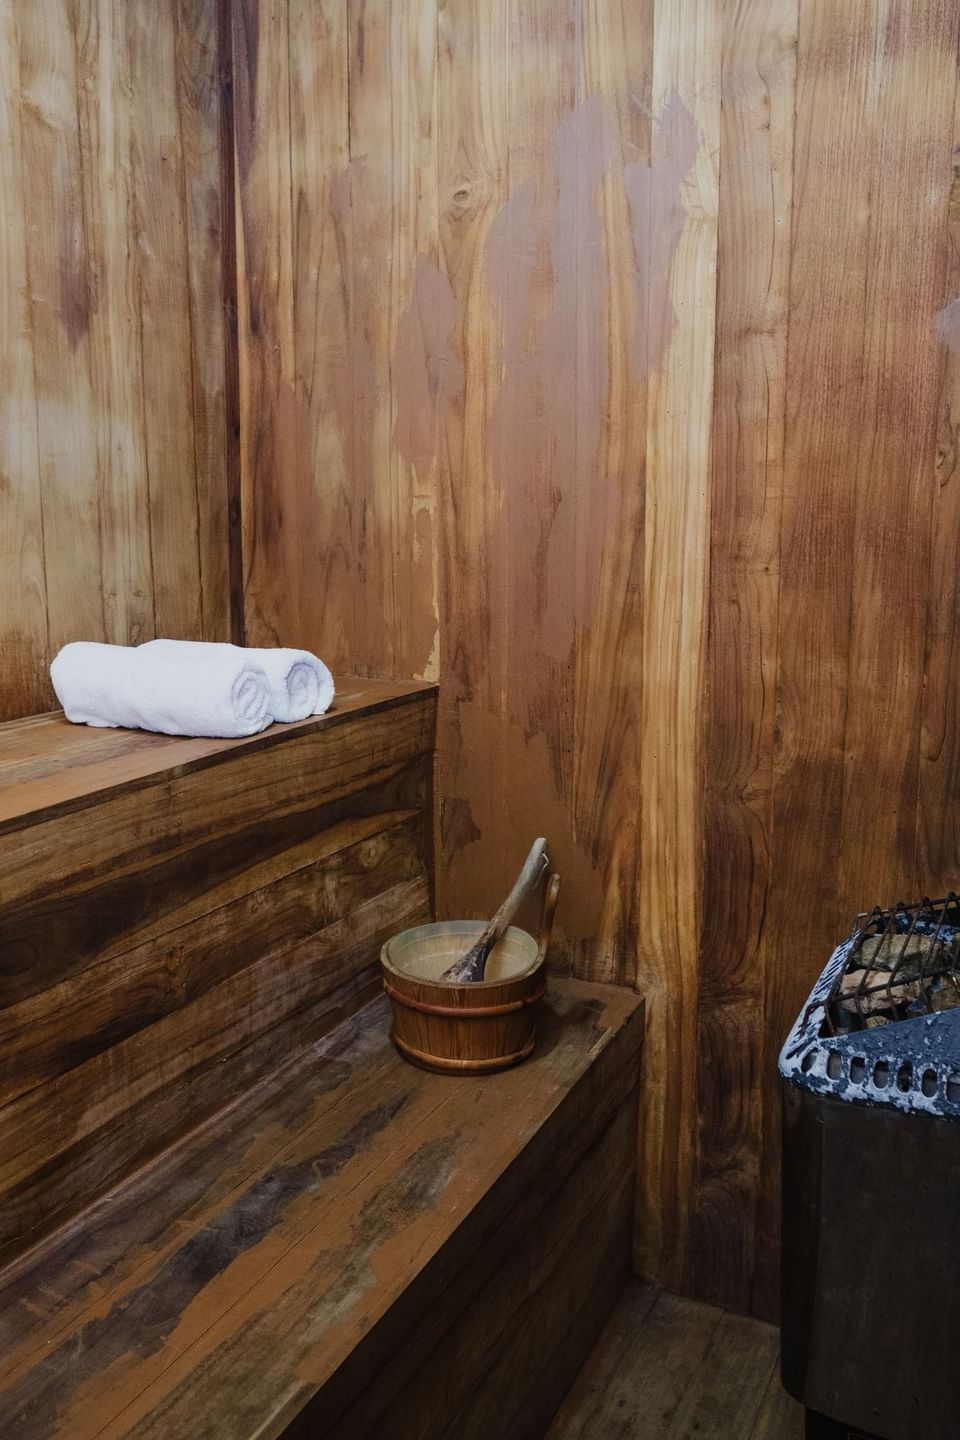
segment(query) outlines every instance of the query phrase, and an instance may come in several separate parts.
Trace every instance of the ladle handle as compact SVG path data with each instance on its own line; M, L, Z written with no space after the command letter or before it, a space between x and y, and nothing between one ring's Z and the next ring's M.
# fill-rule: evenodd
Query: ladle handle
M538 837L534 842L514 885L509 894L475 943L464 956L442 973L440 979L457 983L474 983L483 980L488 956L503 934L519 906L549 868L546 838Z
M550 877L545 893L539 936L538 949L538 959L541 963L545 960L552 934L554 920L560 889L560 874L555 872Z

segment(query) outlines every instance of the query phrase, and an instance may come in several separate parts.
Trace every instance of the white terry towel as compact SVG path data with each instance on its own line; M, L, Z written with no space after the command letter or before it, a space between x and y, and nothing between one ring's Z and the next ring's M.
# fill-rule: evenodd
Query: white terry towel
M318 657L304 650L289 648L246 648L218 642L199 642L160 639L148 642L140 648L176 658L214 655L240 663L246 661L260 667L266 675L270 686L270 710L274 720L286 723L325 713L334 699L335 687L330 670Z
M152 646L126 647L90 642L73 642L62 648L50 666L55 692L69 720L94 726L136 728L173 735L234 738L255 734L271 723L270 684L265 672L243 650L228 654L210 653L220 647L204 647L202 652L175 654L155 651Z

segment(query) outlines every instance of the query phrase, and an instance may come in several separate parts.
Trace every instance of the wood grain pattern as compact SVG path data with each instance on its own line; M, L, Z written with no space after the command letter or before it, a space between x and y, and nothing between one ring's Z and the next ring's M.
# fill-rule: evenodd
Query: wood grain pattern
M628 993L566 981L551 998L541 1055L518 1070L484 1080L481 1105L475 1080L429 1076L401 1061L386 1041L386 1003L365 1008L313 1050L302 1050L243 1102L193 1134L70 1228L1 1276L4 1353L0 1416L26 1436L195 1435L198 1415L210 1436L316 1433L357 1437L384 1433L425 1437L498 1433L519 1438L576 1370L627 1270L642 1006ZM481 1377L492 1368L497 1378L484 1407L472 1409ZM606 1307L595 1301L601 1281Z
M220 216L217 61L214 0L120 3L116 0L16 0L4 10L0 81L4 95L2 206L7 222L2 263L6 295L2 347L4 409L2 421L4 512L1 570L8 585L0 628L6 659L0 689L0 720L48 708L53 699L46 668L60 644L80 638L132 643L162 632L186 638L226 638L228 622L223 340L220 300Z
M397 930L431 919L432 758L435 702L430 690L368 684L340 712L252 737L251 744L185 741L171 745L123 733L99 739L91 765L58 766L57 756L84 750L59 716L8 725L22 754L6 766L17 808L0 840L0 1029L3 1035L0 1117L5 1141L0 1162L0 1255L14 1255L257 1081L275 1060L278 1042L291 1047L317 1039L379 988L378 947ZM117 767L111 775L107 750L112 740Z
M674 167L681 187L674 204L682 204L674 265L664 273L665 288L650 293L647 345L651 373L647 430L645 586L641 712L640 914L637 984L651 996L651 1061L655 1073L670 1074L669 1084L645 1089L638 1180L645 1223L637 1231L637 1268L679 1288L689 1231L690 1202L697 1168L697 1120L699 968L696 963L702 908L702 762L700 752L710 513L709 456L712 400L718 185L719 90L708 83L720 59L719 9L678 0L659 8L654 33L653 107L662 120L652 148L651 169L668 175ZM671 224L670 211L650 215L650 266L657 264ZM689 117L683 126L671 116ZM663 349L656 365L655 345Z
M435 583L440 680L440 914L490 914L535 833L547 833L565 879L556 953L578 974L639 985L650 997L637 1265L651 1279L768 1316L776 1311L779 1124L774 1059L785 1030L835 941L861 907L955 885L957 730L957 356L960 352L960 272L957 268L957 11L943 0L824 6L813 0L585 0L568 11L514 0L438 0L413 36L385 0L322 23L325 131L294 190L312 185L313 251L299 243L291 286L327 297L336 323L303 318L295 342L344 388L336 404L312 401L304 444L330 461L282 492L292 513L317 517L305 584L324 578L323 610L298 611L305 642L338 650L354 626L359 664L408 679L418 608ZM414 295L421 343L398 369L395 316ZM409 562L422 554L418 515L431 514L437 574ZM297 608L276 566L259 572L288 620ZM333 204L337 260L316 273L329 203ZM398 48L395 73L374 88L390 35ZM371 602L389 632L369 645ZM438 268L426 284L419 235ZM435 92L428 75L436 17ZM296 119L293 154L307 156ZM384 414L408 417L388 435ZM238 277L254 294L262 275Z
M786 1394L780 1383L776 1331L772 1326L632 1284L623 1296L547 1432L546 1440L604 1440L643 1434L645 1440L676 1440L693 1435L711 1440L800 1440L804 1430L803 1407Z
M650 1277L763 1314L775 1309L779 1130L772 1057L835 936L861 906L956 884L957 658L957 361L960 333L955 164L957 13L945 0L825 7L812 0L584 1L569 12L516 0L343 4L85 0L14 0L0 26L2 246L0 469L3 491L1 715L49 705L48 654L70 636L144 639L160 625L225 636L231 588L254 640L304 642L354 673L441 676L441 912L489 913L535 830L548 833L566 879L557 950L577 973L643 985L652 998L638 1263ZM227 564L233 411L223 396L239 385L245 598ZM230 296L235 239L240 373L224 375L220 290Z

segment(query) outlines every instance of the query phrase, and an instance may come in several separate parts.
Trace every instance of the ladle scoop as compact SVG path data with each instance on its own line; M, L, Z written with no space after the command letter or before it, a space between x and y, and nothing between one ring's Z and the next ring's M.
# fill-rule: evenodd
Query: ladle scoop
M492 918L480 937L465 955L444 971L441 977L444 981L458 983L472 983L483 981L488 958L522 902L540 881L550 865L546 839L540 836L534 842L515 883L509 894Z

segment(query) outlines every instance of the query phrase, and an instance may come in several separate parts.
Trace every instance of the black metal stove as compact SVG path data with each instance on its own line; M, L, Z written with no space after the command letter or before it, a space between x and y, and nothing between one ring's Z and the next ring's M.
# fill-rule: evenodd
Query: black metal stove
M960 898L945 898L859 915L850 936L833 953L780 1053L780 1071L785 1080L783 1193L781 1365L784 1384L808 1409L808 1436L864 1435L882 1440L960 1440L960 1059Z

